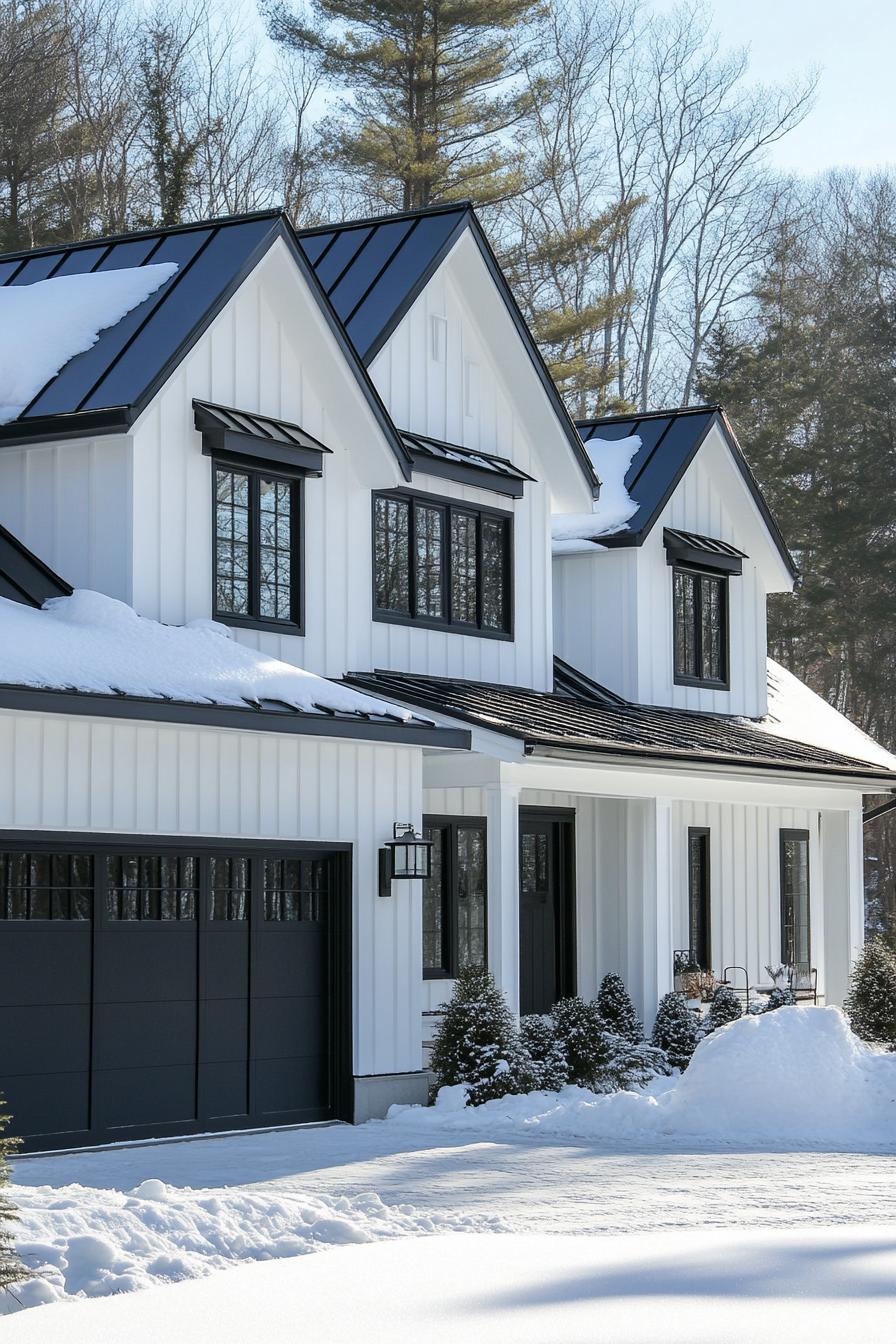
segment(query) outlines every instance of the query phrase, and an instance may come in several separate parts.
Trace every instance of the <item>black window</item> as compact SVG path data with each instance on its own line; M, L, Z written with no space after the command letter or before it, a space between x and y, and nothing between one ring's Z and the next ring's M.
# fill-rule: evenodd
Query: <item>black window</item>
M301 483L264 471L246 470L218 463L215 467L214 562L214 617L235 624L299 627L301 622L299 576Z
M680 684L706 684L727 688L728 660L727 576L683 567L675 566L673 570L674 664L675 681Z
M195 920L197 912L198 880L198 860L190 856L117 855L106 857L106 910L110 920L131 921L162 921Z
M248 917L250 898L249 871L249 859L242 857L212 857L209 862L210 869L209 918L216 921L245 921Z
M87 920L91 918L93 887L93 859L88 855L82 855L15 852L0 852L0 919L20 921L57 920Z
M264 917L266 921L319 922L322 917L322 903L327 891L328 868L326 859L266 859L264 865Z
M782 961L791 966L810 963L810 891L809 868L809 831L784 829L780 836L780 866L782 945Z
M433 844L431 877L424 882L423 899L423 970L426 978L453 977L466 966L486 964L486 823L480 818L424 818L424 834Z
M511 515L441 499L402 493L374 496L374 610L379 619L454 627L493 637L509 637L511 629Z
M688 831L688 910L690 963L705 970L711 969L710 910L710 831L705 828L690 827Z

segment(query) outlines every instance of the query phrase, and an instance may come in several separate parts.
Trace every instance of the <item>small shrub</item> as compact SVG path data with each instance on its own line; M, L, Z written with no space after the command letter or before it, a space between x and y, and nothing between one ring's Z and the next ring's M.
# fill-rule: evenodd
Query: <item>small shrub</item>
M555 1031L553 1021L549 1016L531 1015L520 1018L520 1035L523 1048L528 1058L531 1086L535 1090L558 1091L567 1084L569 1076L569 1068L562 1044Z
M596 1005L607 1030L617 1036L637 1045L644 1040L643 1026L637 1015L633 1002L620 976L610 973L603 978L596 999Z
M715 992L705 1024L705 1034L709 1034L720 1027L737 1020L743 1015L743 1008L739 998L729 986L721 985Z
M788 988L783 987L779 985L775 985L770 992L764 1005L760 1010L764 1013L775 1011L785 1006L790 1006L794 1004L795 1000L792 991Z
M672 991L663 996L659 1005L652 1036L652 1045L664 1051L669 1063L673 1068L686 1069L700 1038L700 1030L682 994Z
M19 1140L8 1137L4 1133L11 1119L0 1097L0 1291L28 1277L28 1272L14 1254L12 1235L12 1224L17 1220L17 1212L15 1206L6 1196L4 1192L9 1182L9 1168L7 1160L18 1145Z
M853 1032L865 1041L888 1044L891 1049L896 1048L896 956L883 939L878 936L869 939L856 961L851 972L849 992L844 1002L844 1008Z
M560 1000L552 1010L551 1015L556 1035L562 1046L569 1070L569 1082L596 1091L604 1091L604 1071L609 1063L612 1055L604 1025L595 1003L584 1001L579 995Z
M664 1050L642 1040L637 1043L608 1032L604 1038L609 1051L609 1057L601 1072L601 1091L631 1090L645 1087L656 1075L668 1075L672 1070Z
M434 1093L442 1086L466 1084L470 1105L477 1105L508 1094L525 1092L530 1084L526 1059L514 1017L489 971L481 967L468 967L460 972L435 1037L431 1057L430 1066L435 1076Z

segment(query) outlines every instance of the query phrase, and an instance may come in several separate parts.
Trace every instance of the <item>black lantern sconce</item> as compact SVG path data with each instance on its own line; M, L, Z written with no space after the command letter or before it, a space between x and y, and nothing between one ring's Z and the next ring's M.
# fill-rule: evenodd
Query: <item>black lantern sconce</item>
M393 829L393 839L379 850L379 896L390 897L392 881L418 880L430 877L433 843L419 835L411 823L395 823Z

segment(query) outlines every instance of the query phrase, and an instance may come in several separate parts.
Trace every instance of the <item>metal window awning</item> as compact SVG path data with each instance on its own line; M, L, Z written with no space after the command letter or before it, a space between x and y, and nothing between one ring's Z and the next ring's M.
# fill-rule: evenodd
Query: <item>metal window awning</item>
M415 472L437 476L496 492L514 498L522 498L525 482L535 479L515 466L509 459L434 439L430 437L403 431L400 436L411 455Z
M742 574L743 559L748 558L745 553L727 542L693 533L665 527L663 537L669 564L686 562L732 574Z
M195 428L202 434L203 454L223 457L252 466L267 466L294 475L323 475L323 455L332 451L298 425L253 412L247 412L193 399Z

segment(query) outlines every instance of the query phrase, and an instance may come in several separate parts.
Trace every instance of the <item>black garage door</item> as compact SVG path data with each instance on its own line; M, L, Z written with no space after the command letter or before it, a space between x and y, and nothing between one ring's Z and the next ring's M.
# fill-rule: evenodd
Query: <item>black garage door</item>
M284 1124L347 1116L350 1084L350 871L347 851L296 846L286 850L242 844L232 851L120 841L42 845L4 840L0 858L0 1088L13 1115L12 1129L32 1149L247 1126Z

